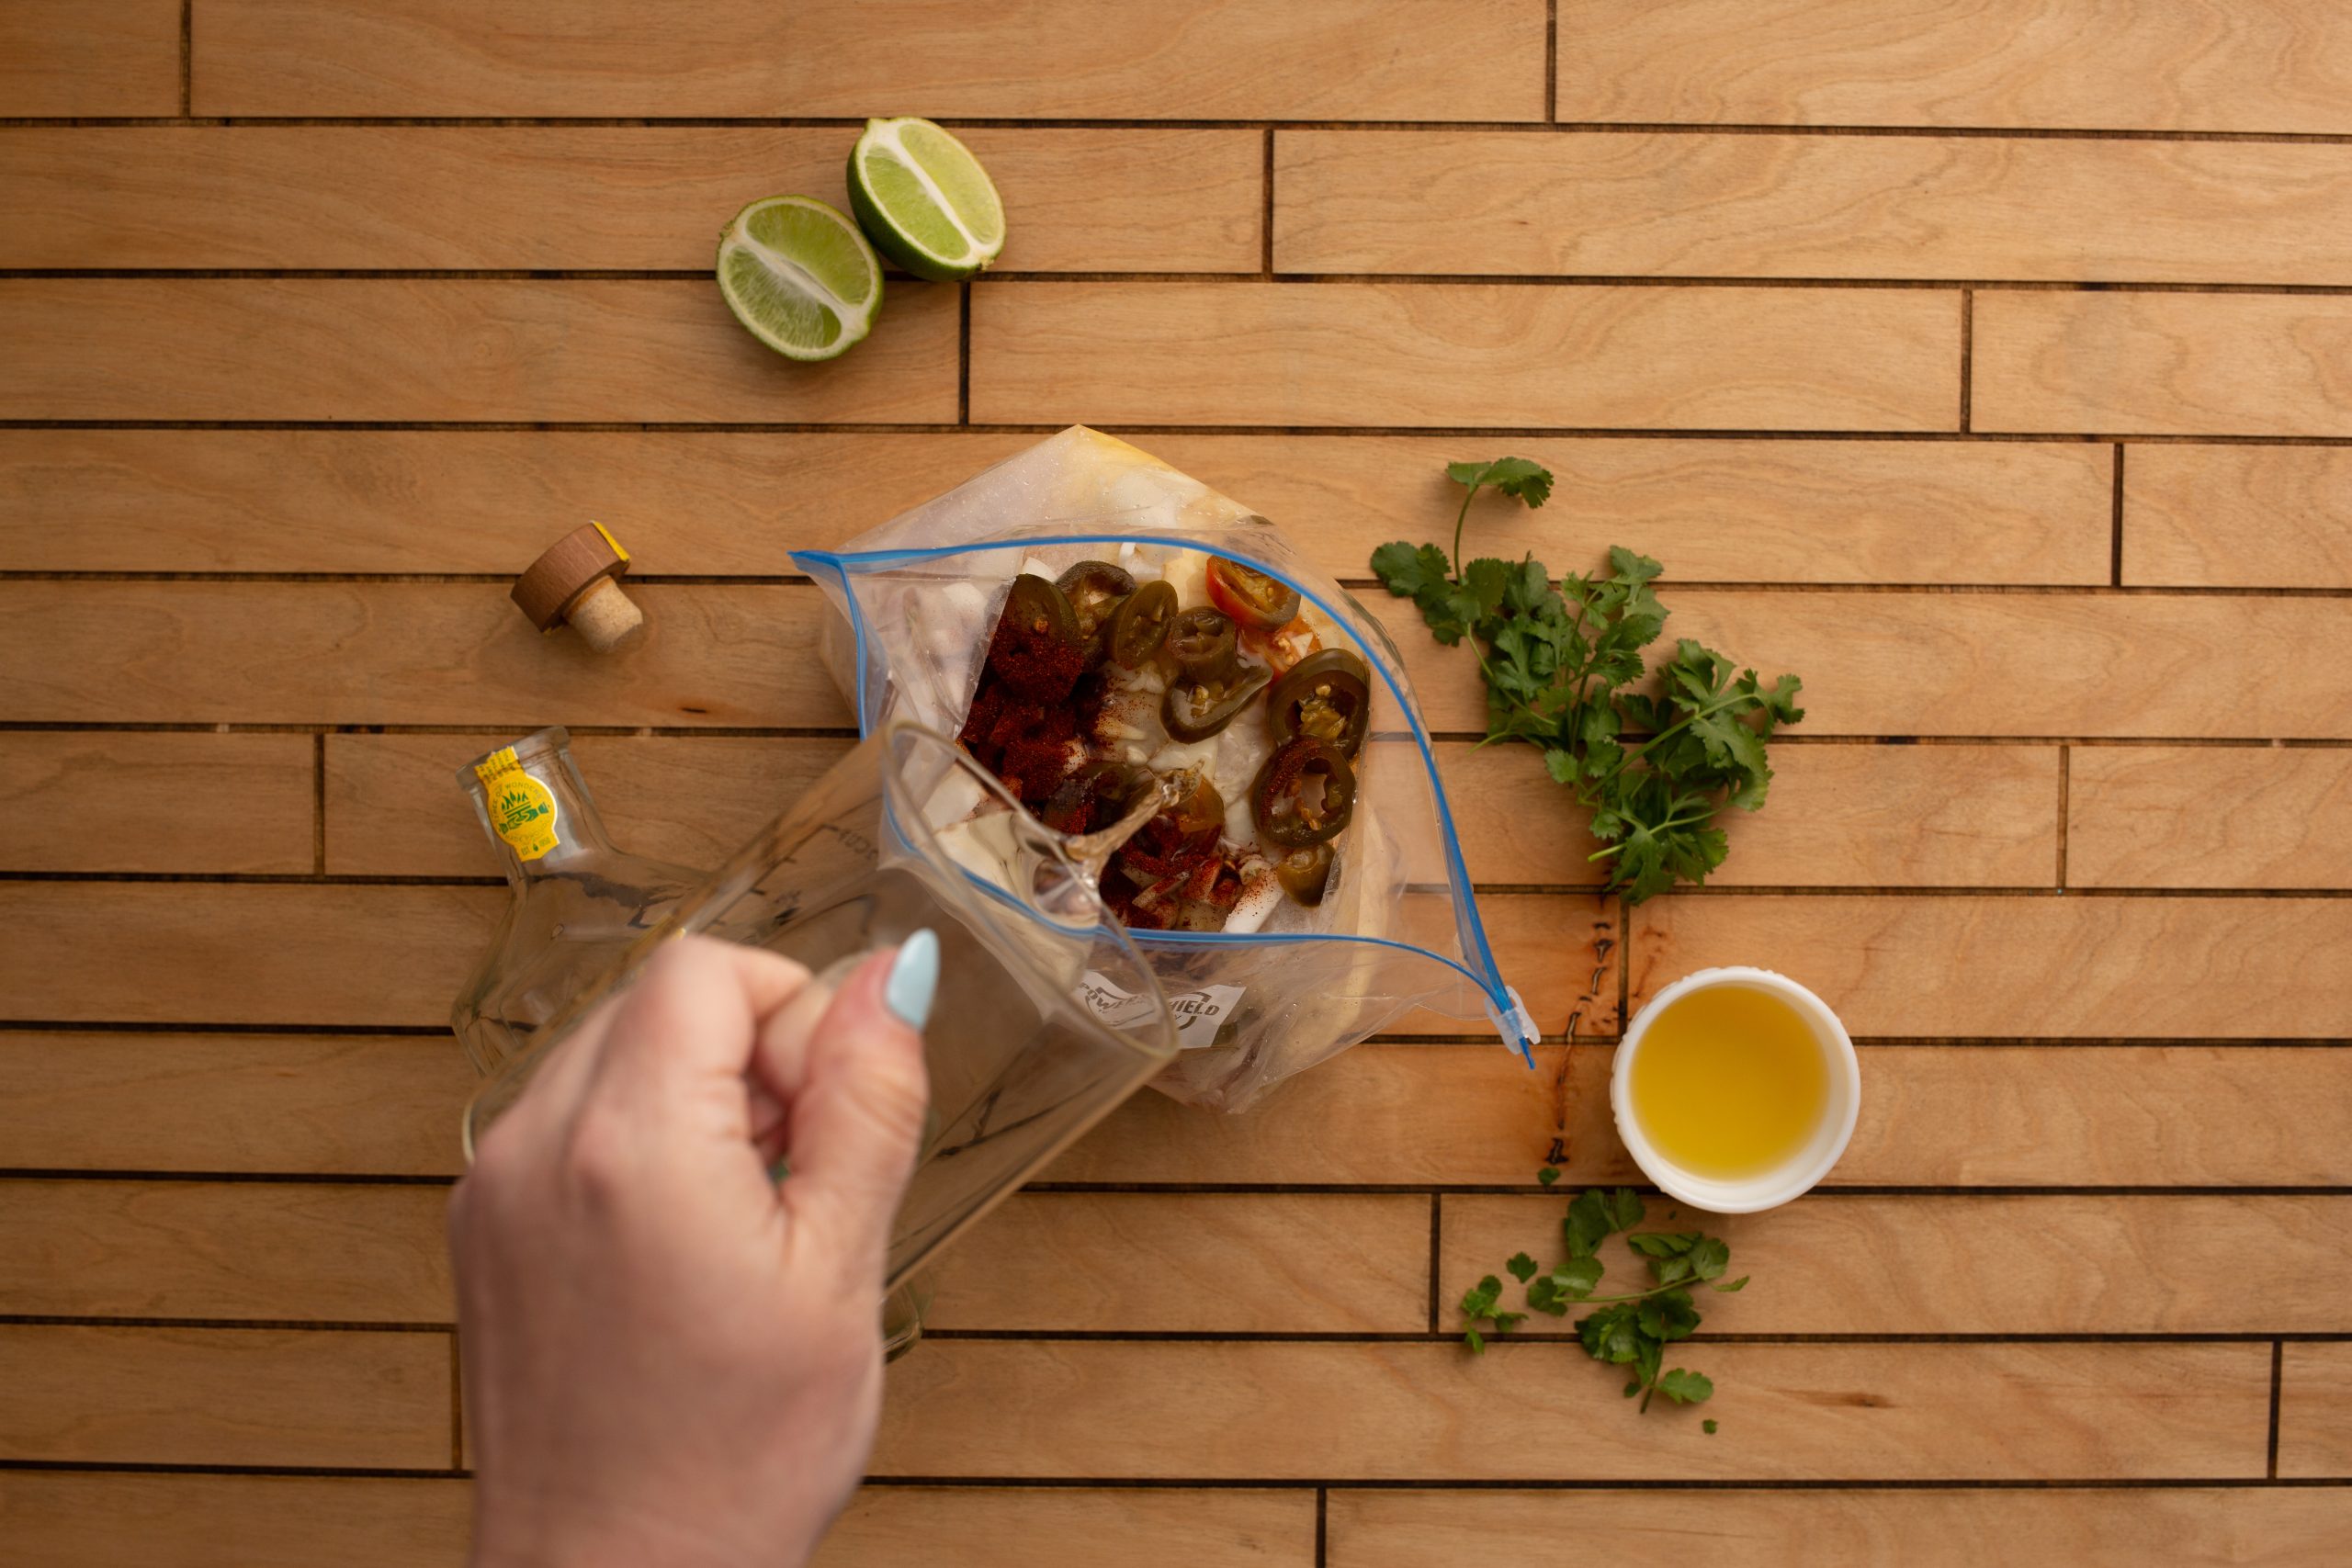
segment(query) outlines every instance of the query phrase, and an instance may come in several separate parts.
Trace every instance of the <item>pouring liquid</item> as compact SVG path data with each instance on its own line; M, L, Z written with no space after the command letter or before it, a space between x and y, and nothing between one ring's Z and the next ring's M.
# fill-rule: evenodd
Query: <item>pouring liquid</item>
M1741 1179L1772 1170L1796 1156L1811 1140L1829 1107L1829 1073L1823 1047L1804 1018L1770 993L1739 985L1702 987L1671 1003L1648 1026L1631 1066L1629 1088L1633 1111L1658 1155L1694 1175L1715 1179Z

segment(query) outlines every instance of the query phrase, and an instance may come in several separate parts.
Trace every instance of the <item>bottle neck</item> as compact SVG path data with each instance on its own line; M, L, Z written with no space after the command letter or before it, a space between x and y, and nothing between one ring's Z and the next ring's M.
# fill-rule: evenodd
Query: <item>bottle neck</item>
M473 770L468 787L486 832L499 852L510 884L519 892L536 881L572 870L582 858L610 852L613 847L590 794L565 746L544 746L516 757L512 749L493 754Z

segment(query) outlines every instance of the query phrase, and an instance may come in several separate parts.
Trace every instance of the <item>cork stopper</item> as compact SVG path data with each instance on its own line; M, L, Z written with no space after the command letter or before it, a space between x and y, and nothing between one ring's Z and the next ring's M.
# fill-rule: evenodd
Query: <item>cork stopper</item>
M643 627L644 615L617 583L629 566L629 555L600 524L590 523L557 540L515 580L510 596L534 626L544 632L568 621L599 653L608 652Z

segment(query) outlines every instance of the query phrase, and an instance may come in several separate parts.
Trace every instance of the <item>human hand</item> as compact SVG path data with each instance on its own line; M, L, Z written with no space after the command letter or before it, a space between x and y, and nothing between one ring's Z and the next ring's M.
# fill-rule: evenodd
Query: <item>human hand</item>
M548 1058L526 1091L484 1136L449 1208L476 1492L475 1568L593 1568L606 1563L688 1568L775 1568L802 1563L856 1485L872 1445L882 1394L879 1314L888 1230L913 1166L927 1100L920 1030L936 984L938 942L927 931L866 961L830 997L800 966L763 951L690 937L662 948L630 991L595 1011ZM791 1169L780 1184L769 1173L779 1156Z

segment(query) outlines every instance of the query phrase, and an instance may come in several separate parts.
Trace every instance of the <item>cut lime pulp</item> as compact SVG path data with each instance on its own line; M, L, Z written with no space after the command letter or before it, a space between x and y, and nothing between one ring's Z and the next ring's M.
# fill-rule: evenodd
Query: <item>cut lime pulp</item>
M870 119L849 157L848 182L852 209L869 239L891 262L916 276L940 281L966 280L989 266L1001 253L1005 238L1004 212L999 194L978 160L956 138L927 119Z
M763 198L742 209L722 232L717 255L717 277L727 304L744 326L776 352L805 362L833 358L866 336L882 300L883 277L878 256L848 216L826 203L802 195Z

